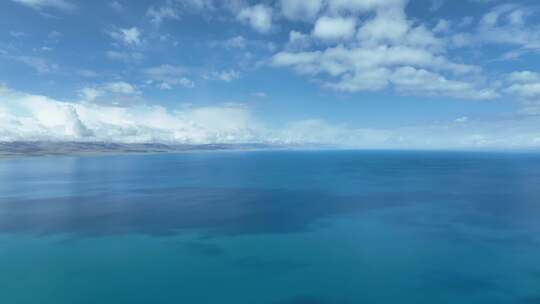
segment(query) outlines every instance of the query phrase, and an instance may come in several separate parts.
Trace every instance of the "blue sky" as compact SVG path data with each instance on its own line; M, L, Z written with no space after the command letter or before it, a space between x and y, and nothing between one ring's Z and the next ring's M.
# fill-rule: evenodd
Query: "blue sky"
M265 1L169 0L155 1L8 0L0 2L0 140L63 140L186 143L234 142L311 143L371 148L536 148L540 145L540 19L540 6L534 1L474 0L287 0Z

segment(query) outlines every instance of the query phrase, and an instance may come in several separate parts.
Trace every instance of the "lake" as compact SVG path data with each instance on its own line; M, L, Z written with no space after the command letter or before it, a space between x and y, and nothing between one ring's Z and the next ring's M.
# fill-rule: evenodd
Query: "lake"
M134 155L35 157L0 160L0 303L10 304L117 303L232 303L236 304L459 303L501 303L540 304L540 154L526 153L358 151L285 151L219 152L215 151Z

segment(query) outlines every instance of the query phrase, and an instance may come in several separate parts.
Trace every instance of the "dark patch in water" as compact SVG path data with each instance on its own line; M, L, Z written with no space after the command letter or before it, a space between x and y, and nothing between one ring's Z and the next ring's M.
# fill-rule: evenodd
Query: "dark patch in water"
M465 294L469 295L479 293L484 293L488 291L495 291L505 293L507 292L502 286L498 284L495 277L489 276L481 276L462 273L458 272L438 271L434 271L424 275L423 279L424 279L426 286L435 286L437 290L443 288L449 289L460 294Z
M517 303L520 304L540 304L540 295L537 296L523 297L518 300Z
M291 271L304 268L309 266L309 264L301 262L283 259L271 259L263 258L255 256L249 256L234 261L234 265L247 269L251 269L257 271L263 270L267 272L269 271L278 272L284 272Z
M183 249L188 253L196 255L210 257L214 257L223 256L226 252L223 248L215 244L204 243L200 242L191 242L183 244Z
M384 195L380 196L349 197L333 195L325 192L310 191L237 189L215 188L177 188L141 193L129 196L124 195L101 197L80 197L76 196L18 201L0 203L3 211L0 215L0 233L27 233L36 235L73 234L88 236L118 235L125 234L174 235L186 229L206 230L209 234L230 235L279 233L293 233L307 231L317 221L337 215L396 206L404 203L401 196ZM418 194L408 196L417 198Z
M330 301L326 299L310 296L300 296L278 302L275 304L347 304L351 302L345 301Z

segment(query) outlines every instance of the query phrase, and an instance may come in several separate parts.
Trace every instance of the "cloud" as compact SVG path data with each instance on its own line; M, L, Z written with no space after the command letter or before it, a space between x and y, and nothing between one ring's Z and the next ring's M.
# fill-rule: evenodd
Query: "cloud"
M264 92L253 92L251 95L258 98L264 98L269 97L267 96L269 95Z
M146 14L148 16L151 18L151 22L155 24L156 25L160 25L164 20L169 19L174 19L178 20L180 18L175 7L173 7L171 2L167 2L167 4L163 6L159 7L150 6Z
M104 92L102 90L94 88L93 88L88 87L84 88L79 91L79 95L85 100L92 101L96 100L98 97L102 96Z
M521 103L520 113L528 115L540 115L540 73L529 71L516 71L509 74L506 78L506 86L503 91L511 98L517 98Z
M254 138L258 125L246 108L235 106L225 106L191 107L175 110L169 110L159 106L139 105L128 107L120 107L87 102L75 103L61 101L42 96L14 91L3 86L0 90L0 141L27 140L42 140L65 141L81 140L88 141L123 142L198 143L240 143L256 141Z
M312 0L308 1L302 0L281 0L280 3L282 12L285 17L290 20L297 21L297 20L310 21L314 19L322 8L323 6L323 0Z
M32 68L39 73L49 73L53 71L58 69L58 65L50 63L49 61L45 59L40 57L30 56L14 56L13 59L22 63Z
M289 40L287 46L288 49L295 50L302 50L306 49L310 47L312 42L310 36L294 30L289 32Z
M25 33L20 31L9 31L9 35L15 38L21 38L25 36Z
M121 94L125 94L129 95L134 94L139 94L136 88L127 82L120 81L118 82L113 82L107 83L104 87L104 88L113 93Z
M356 22L354 18L329 17L325 16L318 19L315 24L312 34L315 38L326 41L337 41L351 38L354 34L356 29Z
M465 123L469 121L469 118L464 116L465 117L462 117L455 119L455 122L458 123Z
M124 11L125 8L124 7L119 1L112 1L109 5L113 10L117 12L121 12Z
M81 69L77 71L77 73L78 75L86 78L95 78L99 76L99 74L95 71L87 69Z
M405 13L400 6L377 11L375 17L365 22L359 29L358 34L359 39L362 40L373 43L385 42L398 43L402 40L409 30L409 24L406 19Z
M306 35L296 31L290 31L289 40L284 50L273 55L269 63L276 67L289 67L301 74L306 75L326 88L345 92L376 91L391 88L402 94L409 94L474 99L494 99L500 96L496 89L486 85L480 74L482 69L477 66L456 62L448 58L448 44L446 39L440 38L439 34L449 31L449 23L442 21L436 24L433 30L420 23L409 21L405 13L405 1L395 0L379 0L357 1L336 0L328 2L327 12L314 23L311 36L324 43L316 43Z
M130 28L123 29L121 28L117 30L111 31L110 30L109 34L112 38L121 42L129 46L136 46L140 44L141 44L141 33L137 27L132 27Z
M272 17L273 11L271 7L261 4L257 4L257 5L245 7L241 9L238 13L236 17L239 21L249 24L252 28L261 33L267 33L271 30L272 26Z
M373 11L379 9L383 10L388 8L403 7L405 6L406 0L329 0L328 2L329 10L334 13L363 13Z
M240 77L240 73L234 70L230 69L231 70L218 71L214 71L207 75L206 76L207 79L214 79L223 81L228 82L230 82Z
M137 52L129 52L111 51L107 51L106 54L107 58L108 58L112 60L117 60L127 62L136 62L141 61L144 57L145 56L141 53Z
M226 48L237 48L241 49L245 48L248 42L247 41L243 36L235 36L225 41L223 44Z
M513 4L503 4L493 8L481 18L476 35L476 37L480 42L494 44L504 44L521 48L522 53L529 51L537 51L540 47L540 27L527 21L534 10ZM516 52L512 52L517 56L507 56L507 60L520 56Z
M177 0L177 2L179 2L183 8L191 10L200 11L211 11L215 9L215 5L213 0Z
M248 107L236 104L224 104L204 107L184 106L176 109L142 103L120 107L115 105L82 101L77 103L62 101L43 96L15 91L0 85L0 141L33 140L68 141L92 141L134 143L197 144L218 143L269 143L299 145L309 144L356 148L413 149L455 149L540 148L539 117L534 116L511 119L485 121L463 117L451 121L426 125L390 128L370 128L354 127L340 123L333 123L317 118L290 122L276 127L267 126L258 119Z
M525 98L540 98L540 74L535 72L527 71L519 71L510 73L508 77L509 85L505 90L507 93L514 94L520 97Z
M10 0L12 1L31 8L37 10L41 10L47 8L52 8L67 11L75 9L77 6L70 1L66 0Z
M196 85L192 80L188 78L189 71L190 70L182 66L178 66L166 64L157 66L145 69L143 72L146 76L151 82L157 82L159 88L164 89L171 89L175 86L181 86L187 88L192 88Z
M129 98L133 97L137 97L142 94L135 86L126 82L122 81L116 81L114 82L110 82L97 86L89 87L85 87L79 90L79 95L83 101L93 102L108 103L119 105L130 101Z
M538 73L530 71L516 71L518 72L513 72L508 76L508 80L511 82L518 83L529 83L540 82L540 73Z

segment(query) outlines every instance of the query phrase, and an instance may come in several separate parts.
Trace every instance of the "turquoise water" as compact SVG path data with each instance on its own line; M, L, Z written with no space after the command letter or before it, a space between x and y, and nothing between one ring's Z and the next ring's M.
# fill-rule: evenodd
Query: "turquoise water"
M540 156L532 154L350 151L275 152L226 152L86 157L54 157L0 160L0 304L124 303L344 304L351 303L540 303Z

